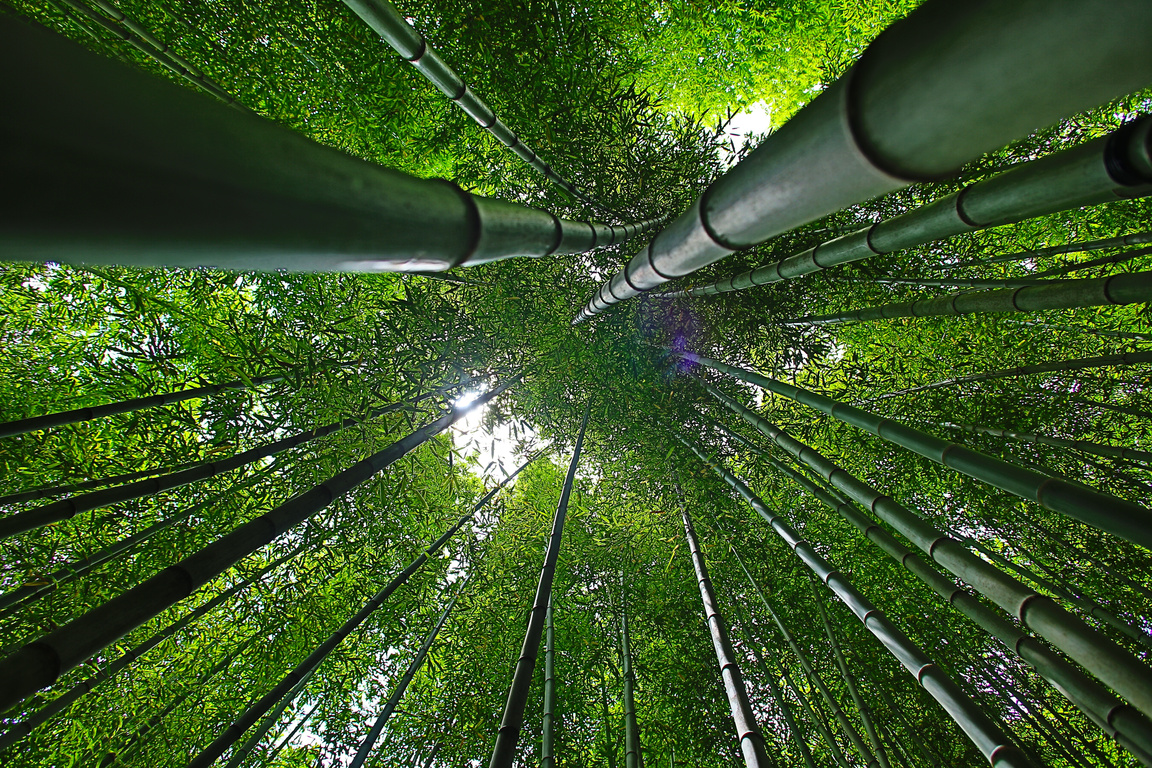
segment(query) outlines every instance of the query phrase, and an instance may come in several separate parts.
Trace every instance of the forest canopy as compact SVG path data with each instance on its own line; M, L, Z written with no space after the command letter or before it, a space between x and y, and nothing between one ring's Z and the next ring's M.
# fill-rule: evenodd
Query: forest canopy
M487 766L533 629L547 633L527 673L522 724L508 760L551 766L807 766L1152 766L1152 511L1152 400L1149 396L1152 173L1064 191L1068 163L1106 163L1117 145L1148 153L1149 89L1110 99L973 159L954 175L906 185L762 240L675 281L572 322L659 230L847 74L881 32L915 11L920 2L565 0L404 0L402 18L571 190L533 169L382 41L347 2L112 0L5 1L4 22L35 22L99 55L274 123L328 148L423 179L447 178L465 193L618 227L629 236L577 253L505 259L437 272L344 273L161 268L0 258L0 645L0 754L6 766ZM1060 189L1060 203L1030 208L995 196L1039 168L1035 189ZM900 221L947 208L964 226L915 239ZM7 702L22 663L38 653L51 680ZM134 589L169 578L171 596L149 608ZM764 137L736 129L749 114L768 115ZM863 242L869 258L828 256ZM474 404L465 428L446 428Z

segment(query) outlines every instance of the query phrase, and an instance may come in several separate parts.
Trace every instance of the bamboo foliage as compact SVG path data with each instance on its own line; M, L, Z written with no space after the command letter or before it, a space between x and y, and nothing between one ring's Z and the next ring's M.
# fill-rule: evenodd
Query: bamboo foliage
M1089 252L1100 250L1152 243L1152 232L1140 232L1127 235L1089 241L1083 241L1018 252L982 259L972 260L940 265L941 269L961 268L1009 262L1023 261L1070 253Z
M1017 747L1012 744L997 725L917 646L808 543L778 515L774 514L745 484L709 457L698 447L676 433L671 434L743 497L795 554L862 622L865 626L914 677L960 727L992 766L1026 766L1030 764Z

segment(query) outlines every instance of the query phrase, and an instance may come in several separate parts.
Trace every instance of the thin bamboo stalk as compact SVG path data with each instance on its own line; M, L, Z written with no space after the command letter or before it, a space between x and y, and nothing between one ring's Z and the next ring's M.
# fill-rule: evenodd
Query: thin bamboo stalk
M687 353L677 353L691 360L815 409L843 422L861 429L952 469L1015 495L1144 547L1152 549L1152 510L1108 494L1083 487L983 454L952 442L935 437L901 423L789 384L715 360ZM1152 679L1150 679L1148 705L1152 713Z
M1015 377L1045 373L1066 372L1103 367L1135 365L1152 362L1152 351L1141 351L1101 356L1055 361L995 370L955 377L890 392L868 399L862 402L872 402L908 394L967 383L988 381L1001 378Z
M635 679L631 656L631 648L628 619L627 597L623 570L621 576L621 610L620 617L621 639L621 652L625 725L625 768L643 768L643 763L634 693Z
M1099 456L1118 458L1130 461L1152 462L1152 452L1144 451L1128 448L1111 446L1090 441L1056 438L1035 434L974 425L945 422L942 426L975 434L985 434L1009 439L1020 442L1033 443L1063 448L1072 448Z
M264 765L274 765L275 759L278 755L292 740L295 736L303 727L320 706L318 701L312 708L299 719L288 734L286 734L282 741L272 749L264 760Z
M990 0L962 4L931 0L873 40L852 70L829 87L758 148L711 185L689 209L666 228L620 272L603 284L573 322L589 319L614 304L720 260L730 254L845 207L905 186L909 181L935 179L956 173L965 162L1067 115L1146 85L1152 78L1152 50L1134 29L1152 27L1152 8L1135 0L1090 7L1072 0L1014 3L1011 10ZM964 213L980 222L997 223L1009 201L1036 195L1035 215L1050 204L1063 208L1049 193L1056 185L1038 182L1026 191L988 186L982 200L990 204ZM1104 182L1101 193L1143 176L1118 146L1115 179L1101 162L1085 174ZM1117 50L1142 51L1122 64L1113 59ZM852 253L871 254L873 250L857 236ZM874 243L876 247L898 249L900 237ZM1016 177L1030 176L1036 163L1017 170ZM1086 54L1084 59L1066 56L1071 48ZM950 217L966 230L953 205Z
M914 643L807 542L780 516L772 512L746 485L693 444L674 431L673 436L690 450L744 498L769 524L772 530L785 541L791 551L841 599L884 646L917 680L967 735L983 757L993 766L1025 766L1030 764L1017 747L1013 746L1001 729Z
M956 316L977 313L1032 312L1044 310L1145 303L1152 300L1152 272L1137 272L1092 279L1051 280L1016 288L971 292L955 292L941 296L822 315L815 315L781 321L782 325L805 326L830 325L909 317Z
M412 561L409 565L366 601L362 608L322 642L302 661L287 674L268 692L253 703L219 736L188 763L187 768L207 768L231 746L301 680L312 674L315 670L345 638L372 616L398 588L402 586L438 552L510 481L536 458L533 457L482 497L470 510Z
M284 380L285 374L272 375L231 381L219 384L202 386L125 400L117 402L53 413L11 421L0 424L0 437L7 437L34 431L46 430L55 427L98 419L112 415L174 404L192 399L203 399L224 391L253 389L264 384Z
M770 436L778 444L837 490L831 491L820 488L798 472L771 458L771 464L859 530L867 539L1036 670L1093 721L1147 764L1152 764L1152 723L1042 644L990 611L976 598L928 566L926 562L850 506L839 493L844 492L926 552L930 558L1069 655L1122 694L1134 698L1137 709L1149 691L1141 691L1149 672L1116 644L1053 602L971 554L959 541L943 533L887 495L883 495L822 456L741 406L736 412Z
M0 496L0 506L4 506L47 497L75 493L81 491L129 482L142 478L179 471L193 466L198 462L187 462L166 467L158 467L76 483L70 483L51 486L45 486Z
M489 768L511 768L516 752L532 677L538 655L547 604L550 598L569 500L571 495L591 407L591 402L586 406L559 501L521 651L516 664L501 723L493 748Z
M382 732L385 725L398 706L413 678L427 657L438 634L445 624L459 597L463 593L475 572L475 564L472 571L460 586L441 614L437 622L430 631L379 714L370 730L362 741L354 758L349 764L349 768L361 768Z
M1132 172L1120 170L1114 158L1132 152L1138 157L1148 152L1142 146L1152 122L1145 118L1106 136L1028 163L1019 164L991 178L979 181L932 203L821 244L787 258L705 285L664 294L668 298L706 296L756 287L917 246L955 235L1019 221L1063 210L1152 194L1152 168L1143 168Z
M259 117L206 101L188 89L94 54L63 38L10 17L0 21L0 69L23 73L0 84L0 99L11 118L4 123L3 143L8 147L0 172L21 194L0 212L0 249L11 260L142 266L210 266L231 270L344 271L441 271L517 256L539 257L585 251L625 239L657 225L654 220L611 226L594 222L563 220L537 208L470 195L444 180L419 179L360 160Z
M254 447L221 460L202 462L188 469L55 501L24 511L0 518L0 539L72 518L79 513L162 492L239 469L259 460L299 446L341 430L390 413L413 407L417 403L439 393L433 391L409 400L390 404L372 409L362 416L354 416Z
M336 500L456 422L471 408L485 404L519 381L522 376L517 376L483 394L468 409L452 409L430 423L311 489L238 528L110 601L27 645L0 661L0 711L5 710L41 688L55 682L60 676L131 630L188 596L213 578L295 526L313 517Z
M717 658L725 692L728 701L742 754L747 768L766 768L769 764L763 738L751 707L741 673L724 623L719 612L718 605L708 572L686 505L681 499L681 515L704 609L705 618Z
M1081 262L1074 262L1047 269L1039 272L1033 273L1032 278L1042 278L1067 274L1073 272L1100 266L1119 264L1144 256L1152 252L1152 248L1143 248L1122 252Z
M891 768L887 755L880 741L869 711L859 692L854 678L849 669L823 603L822 596L810 576L809 581L820 617L842 677L870 743L877 763L886 768Z
M248 756L259 744L271 728L277 723L284 712L295 700L304 689L312 677L313 670L305 675L279 700L274 709L265 716L252 735L239 747L232 754L225 768L239 768Z
M990 258L938 265L942 269L951 269L987 265L999 263L1032 260L1057 255L1091 251L1152 243L1152 232L1140 232L1127 235L1089 241L1081 241L1063 245L1022 251Z
M1005 324L1023 327L1041 328L1047 330L1056 330L1077 333L1102 337L1119 338L1138 341L1152 341L1152 335L1141 333L1126 332L1090 327L1044 322L1034 320L1029 321L1010 319L1004 319Z
M545 655L544 692L541 753L540 762L542 768L555 768L556 762L554 750L555 680L554 655L555 647L553 597L550 593L545 616Z
M841 768L849 768L848 763L828 724L818 708L818 704L813 702L809 698L797 684L785 663L781 660L778 666L787 686L808 714L810 721L820 734L823 741L837 766ZM810 682L808 688L809 692L816 687L805 669L801 669L803 673Z
M875 277L855 276L833 278L839 281L857 284L862 283L869 283L881 285L902 285L920 287L953 287L969 289L1016 288L1040 284L1045 281L1031 277L1023 278L989 279L983 278L905 278L882 276Z

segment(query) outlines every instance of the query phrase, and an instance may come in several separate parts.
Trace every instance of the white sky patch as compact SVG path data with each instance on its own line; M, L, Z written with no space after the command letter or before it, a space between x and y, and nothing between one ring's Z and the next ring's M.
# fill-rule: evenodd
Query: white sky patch
M734 163L736 153L746 145L752 137L761 136L767 133L772 127L771 112L766 102L760 100L744 111L735 115L728 125L727 133L730 138L737 152L728 147L722 147L720 153L721 161L728 165Z
M499 425L490 430L484 428L482 423L487 409L486 405L473 409L452 427L456 448L462 456L468 457L475 453L479 454L476 459L476 473L491 483L499 482L516 469L523 460L514 453L515 445L521 440L535 442L538 436L527 424L520 422L515 425L511 422ZM482 391L474 390L462 393L452 404L456 407L463 407L475 401Z

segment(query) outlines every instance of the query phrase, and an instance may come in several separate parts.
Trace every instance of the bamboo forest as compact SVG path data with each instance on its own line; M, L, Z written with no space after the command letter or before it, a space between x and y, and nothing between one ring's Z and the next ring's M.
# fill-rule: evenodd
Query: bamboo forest
M1135 0L2 0L0 21L0 765L26 767L257 768L916 768L1152 767L1152 1Z

